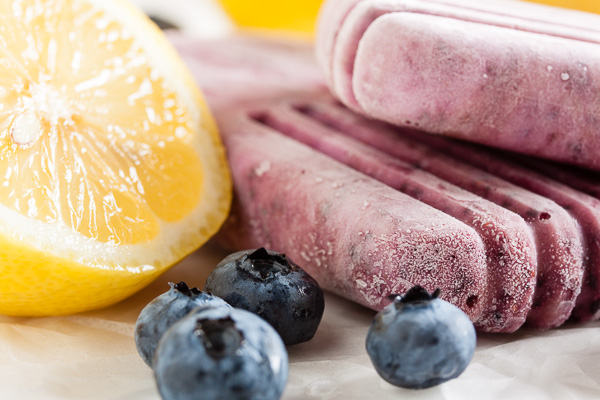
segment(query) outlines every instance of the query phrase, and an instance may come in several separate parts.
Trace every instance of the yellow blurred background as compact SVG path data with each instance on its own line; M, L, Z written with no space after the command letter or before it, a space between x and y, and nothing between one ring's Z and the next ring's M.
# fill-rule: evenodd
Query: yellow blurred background
M600 0L528 0L535 3L545 4L553 6L568 8L584 11L596 13L600 13Z
M311 35L314 30L315 20L322 0L221 0L222 6L238 26L248 28L255 28L287 30ZM600 13L600 0L529 0L533 2L591 12Z
M288 30L299 32L309 33L313 32L316 18L322 0L221 0L221 4L225 10L237 25L242 27L275 29Z

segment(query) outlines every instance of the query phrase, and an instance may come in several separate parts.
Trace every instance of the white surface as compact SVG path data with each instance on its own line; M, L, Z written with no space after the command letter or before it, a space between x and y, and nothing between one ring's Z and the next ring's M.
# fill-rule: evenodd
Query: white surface
M434 388L420 391L405 390L388 385L375 373L364 348L366 332L375 313L332 295L327 295L325 314L316 336L309 342L288 348L290 359L290 375L283 399L337 399L341 400L366 399L418 399L422 400L445 399L475 400L516 399L600 399L600 322L543 332L525 331L510 335L480 335L475 356L469 367L459 378ZM138 356L133 339L134 323L141 308L154 297L168 289L167 282L183 280L192 285L202 287L209 272L226 253L214 248L206 247L168 272L155 283L131 298L107 309L66 317L28 319L0 317L0 399L12 400L160 400L151 371Z
M290 362L290 376L283 399L382 399L458 399L462 400L527 399L600 399L600 323L567 327L542 333L525 331L510 335L480 335L474 359L466 372L457 379L432 389L413 391L396 388L381 380L372 367L364 348L366 332L375 313L332 295L327 295L325 316L313 341L289 348ZM110 308L73 316L50 318L18 318L0 317L0 400L159 400L151 370L138 357L133 338L134 323L141 308L154 297L168 289L167 281L182 281L202 287L209 272L225 254L213 248L207 247L187 259L140 293ZM172 12L174 21L185 26L188 33L204 37L225 35L232 27L212 0L133 0L150 12L163 15L168 20Z

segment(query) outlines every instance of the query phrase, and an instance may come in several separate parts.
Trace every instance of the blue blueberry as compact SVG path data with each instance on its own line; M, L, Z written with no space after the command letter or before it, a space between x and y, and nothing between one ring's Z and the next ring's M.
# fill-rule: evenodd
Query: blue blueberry
M176 284L170 283L170 290L160 295L143 308L138 317L135 327L135 341L138 352L144 361L151 366L155 350L159 340L166 330L176 322L187 314L193 309L200 306L219 306L230 307L225 301L208 293L203 292L196 288L189 288L185 282L180 282Z
M300 267L282 254L261 248L256 250L241 251L230 255L220 262L207 279L205 289L222 298L234 307L250 311L258 315L270 323L281 336L286 345L292 345L310 340L316 332L324 311L324 295L317 282Z
M170 328L159 342L153 366L154 373L158 388L163 400L227 399L232 400L274 400L279 399L286 385L288 374L288 357L285 346L277 333L268 323L256 315L244 310L229 308L204 308L193 311Z
M366 349L376 370L385 380L394 385L406 388L418 389L431 387L457 377L466 369L474 353L476 342L476 333L472 323L463 311L451 304L438 298L439 289L431 295L421 287L417 286L408 291L403 297L396 296L393 302L377 314L368 332L366 343Z

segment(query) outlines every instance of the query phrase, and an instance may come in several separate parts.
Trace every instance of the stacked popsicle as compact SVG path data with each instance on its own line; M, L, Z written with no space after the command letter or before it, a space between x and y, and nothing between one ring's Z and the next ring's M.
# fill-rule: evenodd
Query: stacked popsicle
M343 103L357 112L402 126L412 126L426 131L565 162L599 170L600 117L600 16L523 2L500 0L327 0L322 8L317 45L318 60L333 92Z

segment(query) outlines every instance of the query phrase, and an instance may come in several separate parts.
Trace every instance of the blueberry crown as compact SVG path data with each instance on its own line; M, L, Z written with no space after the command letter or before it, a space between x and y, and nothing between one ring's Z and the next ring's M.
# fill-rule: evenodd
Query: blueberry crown
M425 303L433 300L439 297L441 290L437 288L434 292L430 294L427 290L420 286L416 285L407 291L403 296L396 294L394 294L387 297L393 301L396 306L400 306L406 304Z
M176 284L170 283L168 284L175 290L176 290L182 294L189 297L197 296L201 294L202 293L197 287L189 288L189 287L185 282L181 281L180 282Z
M237 265L238 269L242 270L250 274L253 278L263 280L273 277L277 274L286 275L292 272L293 268L286 256L282 254L268 251L262 247L249 254L244 254L238 262Z

